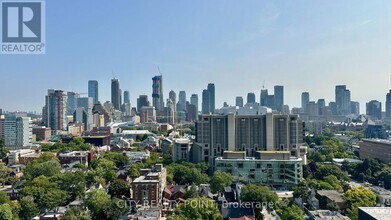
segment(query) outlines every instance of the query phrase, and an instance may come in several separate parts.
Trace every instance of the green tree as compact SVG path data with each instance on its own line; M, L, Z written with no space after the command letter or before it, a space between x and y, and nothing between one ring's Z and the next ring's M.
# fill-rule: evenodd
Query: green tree
M12 210L11 206L7 203L0 205L0 219L9 220L13 220L14 218L12 211Z
M7 167L7 165L6 164L1 162L0 165L0 181L2 185L3 188L5 184L5 182L9 179L9 175L12 170L11 168Z
M52 181L48 178L44 176L39 176L33 180L26 183L25 186L21 191L21 199L25 196L32 196L37 204L39 208L44 208L53 209L60 205L65 205L68 198L67 192L60 190L58 184Z
M128 198L130 198L130 185L126 182L125 181L116 179L117 180L112 181L109 187L109 194L113 197L121 198L124 196Z
M133 179L134 179L140 176L139 168L136 164L132 164L128 172L128 175Z
M232 184L233 180L232 174L219 171L216 171L212 177L210 181L210 184L212 192L215 193L220 192L224 187L229 186Z
M22 220L29 220L38 215L39 213L39 211L33 197L31 196L25 196L20 199L20 210L19 214Z
M333 189L340 191L342 191L342 188L341 183L336 176L332 175L328 175L323 178L325 182L331 185Z
M318 169L315 175L316 179L323 180L323 178L329 175L333 175L334 176L340 180L344 181L348 181L349 179L349 177L347 173L341 170L338 166L330 164L321 164L323 165L319 165Z
M105 219L104 207L110 202L110 197L103 189L99 189L97 190L93 190L87 194L87 198L85 200L85 204L91 212L91 217L94 219Z
M265 208L269 211L272 209L275 204L277 204L278 198L277 194L269 190L269 188L264 186L258 186L253 184L249 184L241 188L241 199L245 202L257 202L260 204L267 204ZM256 213L256 217L258 218L261 216L259 216L261 212L262 211L260 207L257 207L255 213Z
M358 207L372 207L376 205L376 195L369 189L362 187L355 187L355 188L347 190L345 194L344 195L344 199L347 204L349 207L348 212L348 216L353 220L357 220L358 218Z
M210 199L199 197L201 198L192 198L188 200L185 204L181 204L176 211L176 217L173 219L200 219L217 220L221 220L223 219L214 201Z
M65 213L63 220L89 220L93 219L91 217L86 211L79 207L69 207Z
M0 204L2 204L10 202L10 200L5 191L0 191Z
M193 183L190 188L190 189L187 190L184 194L184 199L195 198L197 198L199 196L198 193L196 186Z
M128 208L125 206L119 206L120 199L114 198L115 199L111 200L105 205L104 210L103 209L106 219L121 219L122 216L127 212Z
M3 139L0 139L0 159L2 159L4 161L6 159L8 150L7 150Z
M291 219L298 220L304 220L303 212L301 208L299 206L292 204L293 205L289 206L286 208L278 210L278 213L281 219L284 220L293 220Z
M99 158L101 159L93 159L90 165L90 169L86 177L86 183L91 184L99 182L99 183L104 184L112 181L116 179L116 167L114 163L114 162L108 160L104 158Z
M118 167L122 167L129 164L129 158L121 153L117 152L108 152L104 154L104 158L108 159L109 160L114 162L117 168Z
M50 178L52 181L57 183L60 189L67 192L69 196L68 202L74 201L75 199L79 199L84 197L85 187L85 177L84 173L80 171L75 171L77 172L66 172L58 174Z
M56 175L60 173L61 167L58 161L56 160L40 160L36 159L27 165L24 170L24 176L29 180L33 179L37 177L42 176L50 177Z

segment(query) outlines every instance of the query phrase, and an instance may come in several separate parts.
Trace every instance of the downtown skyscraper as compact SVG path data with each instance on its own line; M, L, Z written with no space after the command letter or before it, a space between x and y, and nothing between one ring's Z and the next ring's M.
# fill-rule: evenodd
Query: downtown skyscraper
M202 113L205 114L214 113L215 109L215 86L213 83L209 83L207 87L207 89L203 90L202 97Z
M309 112L307 110L307 106L310 101L310 96L309 92L302 92L301 97L301 108L302 112L307 113L305 112Z
M282 112L282 110L284 103L284 87L281 85L277 85L275 86L274 87L274 106L276 111Z
M64 91L60 90L57 90L49 89L45 101L45 106L43 109L43 120L45 125L53 130L67 130L67 118L66 120L67 112L67 97Z
M351 114L351 94L349 90L347 88L346 90L346 85L337 85L335 88L335 98L337 114L340 115L347 115Z
M89 80L88 83L88 97L92 97L93 99L93 104L97 104L99 103L98 94L98 81L94 80Z
M120 110L121 100L121 93L120 89L119 80L114 78L114 79L111 80L111 102L115 110Z
M162 75L158 75L160 76L154 76L152 79L152 91L153 89L152 96L153 106L155 107L156 111L163 111L164 109L163 89L163 79Z

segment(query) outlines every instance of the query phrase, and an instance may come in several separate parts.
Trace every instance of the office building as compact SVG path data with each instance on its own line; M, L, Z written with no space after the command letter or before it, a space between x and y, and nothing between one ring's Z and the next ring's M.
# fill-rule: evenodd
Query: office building
M27 147L31 146L32 142L32 125L31 118L29 117L19 117L17 118L16 119L16 132L17 130L16 137L16 146L19 147Z
M187 108L186 117L186 121L188 121L192 122L197 120L197 114L198 116L197 110L195 105L191 104L190 105L187 101L187 105L186 110Z
M67 115L72 115L75 110L77 106L76 100L80 97L80 94L73 92L67 92Z
M226 173L230 173L233 177L235 182L240 182L258 184L278 186L296 185L301 181L302 175L302 167L303 163L301 158L292 158L289 151L257 151L254 157L247 157L245 152L241 151L224 151L223 156L217 157L215 160L215 170L216 170Z
M124 91L124 97L123 95L124 100L124 104L130 104L130 102L129 91Z
M274 100L275 101L274 95L270 95L270 94L267 96L266 105L267 103L266 107L268 107L272 109L273 110L275 110Z
M114 78L114 79L111 80L111 102L115 110L120 110L121 100L121 93L120 89L119 80Z
M45 102L45 106L43 109L43 117L44 125L51 128L52 131L61 130L67 130L67 97L63 90L57 90L49 89L48 92L48 96L47 94Z
M357 115L361 114L360 113L360 107L359 102L353 101L351 101L351 113Z
M302 111L303 113L307 113L308 112L307 109L307 105L310 101L310 97L309 92L303 92L301 95L301 105Z
M208 114L210 113L209 108L209 93L207 89L204 89L202 93L202 114Z
M268 106L267 102L268 98L268 90L266 89L262 89L260 95L260 105L263 106Z
M214 167L214 158L223 156L223 152L228 150L233 151L245 151L247 157L254 157L257 151L290 151L292 156L300 157L302 156L300 147L303 145L303 134L304 125L297 115L284 115L269 113L261 115L243 115L230 113L226 115L201 115L196 123L196 137L193 155L195 161L205 161L210 167Z
M44 142L48 142L50 140L51 134L51 130L48 128L44 126L36 126L32 128L32 134L35 135L35 138L37 142L41 142L40 141Z
M197 115L198 113L198 95L196 94L192 94L190 98L190 104L195 106L195 111Z
M318 114L321 115L322 115L322 110L325 106L325 100L323 99L318 99L317 103L318 107Z
M360 159L364 160L365 159L378 159L385 163L391 164L391 143L389 140L377 139L361 139L363 140L359 142L360 149L359 150Z
M140 95L138 99L137 100L137 111L140 112L142 107L146 107L151 105L150 104L148 100L148 96L146 95Z
M158 75L160 76L154 76L152 79L153 83L152 84L152 96L153 106L155 107L156 111L163 111L164 109L163 89L163 79L162 75Z
M205 114L214 113L215 111L215 86L213 83L209 83L207 87L207 89L204 89L202 95L202 113Z
M337 85L335 88L335 99L337 111L338 116L339 115L347 115L351 114L351 94L349 90L347 88L346 90L346 85Z
M332 114L333 115L337 115L337 104L334 102L329 102L329 107Z
M387 118L391 118L391 90L387 93L386 98L386 116Z
M142 106L140 110L140 121L141 123L152 122L156 122L156 110L154 106Z
M276 85L275 87L274 85L274 106L276 111L282 112L283 109L282 108L284 104L284 87L280 85Z
M207 87L207 88L209 95L209 112L210 112L214 113L215 111L215 85L213 83L209 83Z
M179 94L179 99L177 107L177 111L186 111L186 103L187 99L186 96L186 92L184 91L180 91Z
M93 104L97 104L99 103L98 90L98 81L94 80L89 80L88 83L88 97L92 97L93 99Z
M84 124L84 131L91 130L93 126L93 111L92 113L93 105L93 98L89 97L82 97L77 99L77 108L83 108L85 112L87 119L86 117L86 121L82 120L84 121L78 121L81 123L83 122ZM80 111L79 109L79 113L80 115ZM81 119L80 116L79 119ZM75 119L74 121L76 121Z
M191 152L192 142L190 139L184 138L177 138L179 139L175 139L173 144L172 151L172 161L191 161L191 157L190 152Z
M366 115L370 116L376 119L380 120L382 119L381 114L381 102L380 102L376 100L371 100L370 102L366 103Z
M172 90L169 92L169 98L172 102L174 105L174 112L176 112L177 97L176 93Z
M247 94L247 103L250 104L254 104L256 102L255 98L255 94L251 92Z
M4 126L4 139L6 147L17 148L30 147L32 144L32 127L31 118L29 117L18 117L12 116L8 117L9 116L5 117Z
M165 106L166 112L167 122L171 124L174 124L175 122L175 105L171 99L167 99L166 104L166 108Z
M5 115L4 116L1 112L1 108L0 111L0 140L3 140L4 142L4 129Z
M243 107L243 97L241 96L237 96L235 100L235 106L239 107Z

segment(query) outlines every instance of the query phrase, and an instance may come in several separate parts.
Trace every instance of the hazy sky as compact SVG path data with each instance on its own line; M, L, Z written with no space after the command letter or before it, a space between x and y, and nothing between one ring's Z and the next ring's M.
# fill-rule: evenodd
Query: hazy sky
M132 106L136 106L136 98L141 94L152 95L152 77L158 73L157 66L162 70L164 81L164 99L170 90L186 90L188 100L192 93L197 93L201 104L202 91L210 81L216 85L216 107L221 107L224 101L234 105L235 96L243 96L245 100L247 92L255 92L257 102L263 83L271 91L275 84L285 85L285 103L291 107L300 105L301 91L310 91L310 99L326 98L326 103L333 100L335 84L346 84L351 91L352 99L361 103L361 113L365 113L365 102L376 99L382 102L384 108L385 96L390 88L391 62L391 1L361 1L353 0L313 1L230 1L226 0L130 1L55 0L46 2L46 55L0 55L0 108L11 111L18 110L32 110L41 111L48 88L87 93L87 80L94 79L99 80L99 100L103 102L110 99L110 79L114 76L119 79L121 90L129 90Z

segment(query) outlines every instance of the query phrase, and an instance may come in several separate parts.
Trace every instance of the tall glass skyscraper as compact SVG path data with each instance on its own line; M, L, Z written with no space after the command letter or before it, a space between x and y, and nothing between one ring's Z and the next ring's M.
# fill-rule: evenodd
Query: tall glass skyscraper
M99 103L98 94L98 81L94 80L89 80L88 83L88 97L92 97L93 98L93 102L94 104L98 104Z
M308 92L302 92L301 97L301 108L303 112L307 112L307 104L308 104L310 100L310 96Z
M154 76L152 79L153 82L152 87L153 91L152 93L153 105L157 111L163 111L164 109L163 90L163 80L162 75L158 75L160 76Z
M215 86L213 83L209 83L207 87L207 89L203 90L202 97L202 113L205 114L214 113L215 109Z
M114 78L114 79L111 80L111 101L114 109L119 110L120 110L121 97L119 84L119 80Z
M351 94L349 90L347 88L346 90L346 85L337 85L335 88L335 99L337 110L337 114L340 115L347 115L351 114Z
M275 87L274 85L274 104L275 110L282 112L282 108L284 104L284 87L280 85L276 85Z
M124 104L130 104L130 102L129 91L124 91Z
M209 111L213 113L215 110L215 85L213 83L209 83L207 87L207 88L209 95Z
M237 96L235 100L235 106L242 107L243 107L243 97L241 96Z
M46 97L46 104L43 110L43 117L45 125L49 127L53 130L67 130L67 118L66 120L67 112L67 97L64 91L60 90L56 90L50 89L49 91L48 89L48 94Z
M186 103L187 99L186 96L186 92L184 91L180 91L179 94L178 109L176 110L181 111L186 111Z
M196 94L192 94L190 98L190 104L191 104L195 106L196 113L198 114L198 95Z

